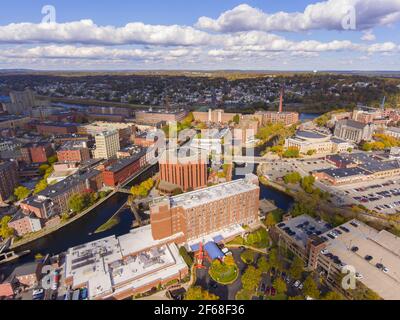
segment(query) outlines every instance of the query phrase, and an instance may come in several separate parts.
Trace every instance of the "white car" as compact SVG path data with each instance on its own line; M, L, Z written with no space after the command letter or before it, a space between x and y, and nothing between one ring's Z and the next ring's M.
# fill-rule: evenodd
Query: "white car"
M325 255L329 253L329 251L325 249L321 251L321 254Z
M301 283L299 280L295 282L294 285L295 288L299 288L299 287Z
M363 279L363 275L362 274L357 272L355 275L356 279Z
M389 268L385 267L381 270L385 273L388 273L389 272Z

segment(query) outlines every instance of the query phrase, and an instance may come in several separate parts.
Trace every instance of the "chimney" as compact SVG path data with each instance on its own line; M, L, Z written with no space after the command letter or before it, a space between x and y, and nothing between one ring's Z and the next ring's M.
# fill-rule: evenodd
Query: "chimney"
M283 99L284 93L284 89L282 86L280 98L279 113L282 113L283 111Z

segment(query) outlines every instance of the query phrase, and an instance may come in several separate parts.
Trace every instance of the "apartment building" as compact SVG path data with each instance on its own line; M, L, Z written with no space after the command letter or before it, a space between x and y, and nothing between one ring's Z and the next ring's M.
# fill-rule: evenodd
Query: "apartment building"
M257 176L250 174L244 179L237 180L173 197L164 197L156 199L150 206L150 214L153 238L157 240L169 237L178 234L182 234L181 238L181 242L187 242L220 230L233 225L249 225L254 223L258 220L259 208L259 194L260 190Z
M20 206L26 214L33 213L39 218L43 219L47 219L53 216L63 214L61 213L69 212L68 201L73 194L81 193L87 190L98 191L102 186L103 182L101 172L93 169L79 172L66 178L60 182L53 185L49 186L43 191L23 201Z
M95 136L95 140L96 148L94 152L94 158L101 159L110 159L116 156L118 151L120 150L120 144L119 135L118 131L114 130L115 131L109 131L100 133Z
M205 151L201 152L190 148L185 148L178 151L178 155L176 150L169 150L165 151L159 160L160 174L160 186L162 190L164 184L168 184L172 185L169 189L179 188L183 191L195 190L201 188L207 187L207 171L208 157Z
M90 159L90 151L85 141L81 142L82 141L70 141L64 143L57 152L57 155L59 162L79 162L85 161Z
M12 161L8 161L4 162L0 162L0 203L5 201L12 195L13 195L14 190L18 185L18 177L17 166L16 162Z
M20 212L15 215L12 218L8 224L9 227L15 230L16 234L19 236L23 236L26 234L36 232L41 230L42 228L41 220L38 218L33 214L25 215L24 213Z

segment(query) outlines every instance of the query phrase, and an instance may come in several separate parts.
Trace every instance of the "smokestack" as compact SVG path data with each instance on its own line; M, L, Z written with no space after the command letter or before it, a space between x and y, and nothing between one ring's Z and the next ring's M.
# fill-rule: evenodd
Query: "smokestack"
M283 111L283 99L284 93L284 89L282 86L280 98L279 113L282 113Z

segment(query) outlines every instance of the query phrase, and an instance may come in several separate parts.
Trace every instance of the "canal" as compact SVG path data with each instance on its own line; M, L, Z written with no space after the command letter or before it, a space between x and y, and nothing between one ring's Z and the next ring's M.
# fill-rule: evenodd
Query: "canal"
M113 235L119 236L124 234L129 233L135 219L133 214L130 209L122 210L119 215L120 222L109 230L99 233L94 232L112 217L124 204L127 201L128 195L123 193L116 193L106 201L85 215L74 222L48 235L18 248L18 252L27 250L31 250L31 254L23 259L32 259L38 253L43 255L48 254L57 254L66 250L71 247L81 244L93 241ZM140 183L154 175L158 169L158 165L155 165L128 184L127 188Z

